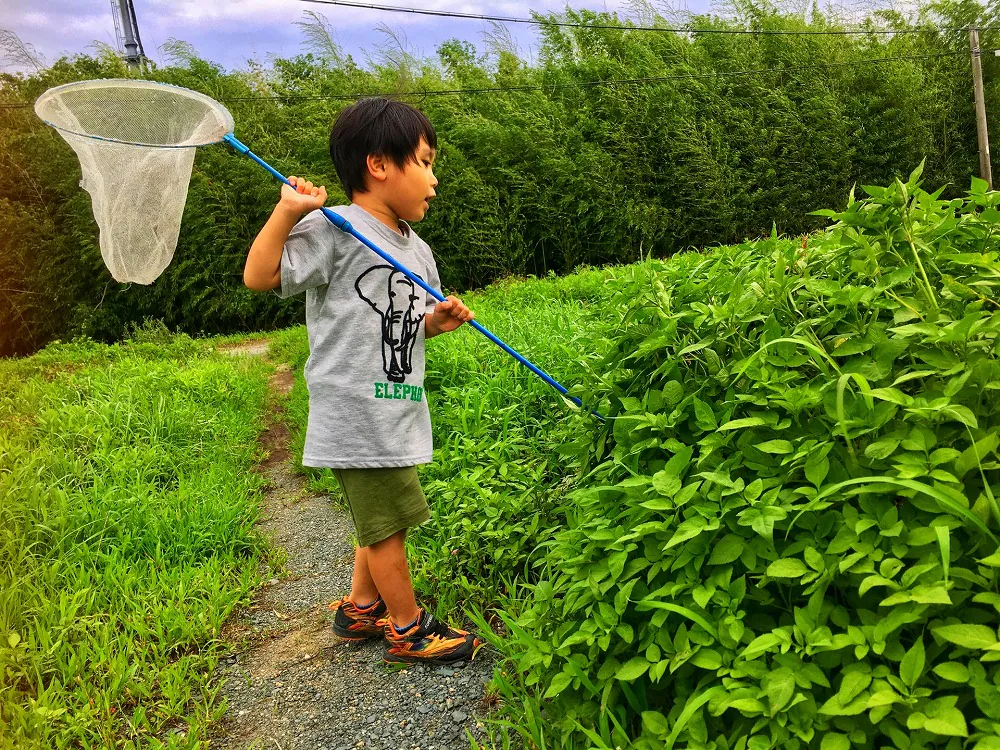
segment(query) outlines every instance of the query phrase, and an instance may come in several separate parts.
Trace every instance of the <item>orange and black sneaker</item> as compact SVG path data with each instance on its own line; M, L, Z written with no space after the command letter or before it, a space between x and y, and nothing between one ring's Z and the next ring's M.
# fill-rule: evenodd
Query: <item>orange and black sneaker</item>
M359 608L347 595L331 604L330 608L335 614L332 629L337 636L348 641L361 641L372 638L383 636L385 631L383 625L388 611L385 603L380 596L376 601L364 608Z
M430 613L421 609L417 621L401 634L397 631L388 617L385 621L385 643L384 661L388 663L420 663L445 666L472 659L482 643L479 638L466 631L452 628L441 622Z

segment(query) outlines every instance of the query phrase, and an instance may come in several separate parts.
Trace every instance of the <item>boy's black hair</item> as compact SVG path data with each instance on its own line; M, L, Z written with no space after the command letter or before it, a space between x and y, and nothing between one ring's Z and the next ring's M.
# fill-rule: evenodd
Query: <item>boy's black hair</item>
M415 153L422 136L433 150L437 147L436 133L428 118L416 108L402 102L382 97L369 97L350 105L339 113L330 133L330 155L339 178L349 199L357 192L366 192L367 157L371 154L387 157L401 170L407 162L416 159Z

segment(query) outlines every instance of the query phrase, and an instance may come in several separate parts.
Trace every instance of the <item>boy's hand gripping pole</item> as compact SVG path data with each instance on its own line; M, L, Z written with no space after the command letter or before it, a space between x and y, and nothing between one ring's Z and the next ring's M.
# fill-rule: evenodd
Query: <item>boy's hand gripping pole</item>
M373 243L355 229L348 220L323 206L321 210L326 218L339 229L353 236L416 284L439 301L446 301L446 297L439 291L429 285L415 273ZM527 359L475 320L466 323L481 333L573 403L580 408L585 408L580 398L570 396L565 387ZM292 187L287 178L254 153L230 133L222 139L241 154L247 156L266 170L278 180ZM603 423L606 418L596 411L587 409Z

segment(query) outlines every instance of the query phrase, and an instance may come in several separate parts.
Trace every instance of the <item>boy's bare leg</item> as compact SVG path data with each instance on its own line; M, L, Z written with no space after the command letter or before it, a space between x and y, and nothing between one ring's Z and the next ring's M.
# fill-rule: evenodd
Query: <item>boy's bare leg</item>
M372 603L379 597L380 593L371 576L368 565L367 554L368 548L356 546L350 598L356 605L362 605Z
M415 620L419 613L414 594L406 557L404 541L406 533L405 528L386 539L371 545L363 549L368 575L387 605L392 623L398 627L407 625ZM358 554L356 553L355 577L361 582L363 578L358 569Z

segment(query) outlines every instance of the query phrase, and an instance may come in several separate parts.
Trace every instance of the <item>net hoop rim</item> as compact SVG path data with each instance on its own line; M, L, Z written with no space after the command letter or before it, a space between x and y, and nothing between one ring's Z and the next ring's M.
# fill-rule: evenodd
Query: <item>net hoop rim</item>
M94 79L72 82L51 88L39 96L34 105L35 114L46 124L61 132L87 139L138 147L164 149L190 149L222 142L234 129L234 119L228 109L217 101L206 95L188 88L162 82L132 79L113 78L115 79ZM183 94L204 104L223 116L229 125L227 132L218 139L196 143L179 145L136 142L79 132L56 124L45 118L40 111L40 107L46 102L62 92L79 88L106 88L113 86L142 89L166 89Z

